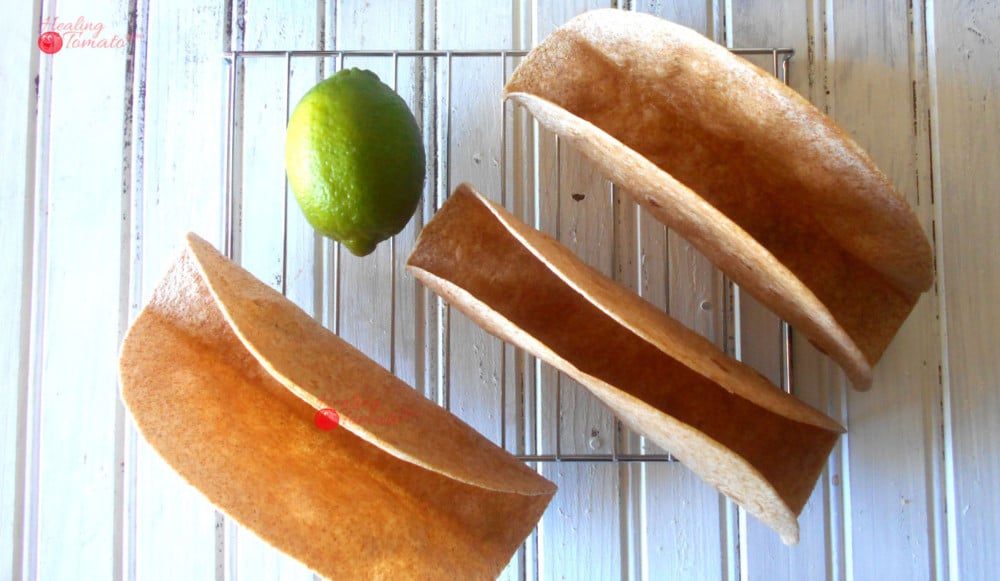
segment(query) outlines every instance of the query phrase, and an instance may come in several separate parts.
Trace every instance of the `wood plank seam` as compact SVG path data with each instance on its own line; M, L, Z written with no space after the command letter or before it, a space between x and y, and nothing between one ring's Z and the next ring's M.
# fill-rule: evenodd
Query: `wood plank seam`
M34 137L34 146L28 153L33 172L30 179L33 187L27 191L26 215L30 212L26 229L26 241L30 231L30 245L26 244L26 255L30 256L29 269L24 272L25 280L30 280L30 302L26 305L29 316L27 336L23 336L26 362L23 390L23 420L18 420L21 427L17 449L20 462L18 478L17 509L21 513L14 518L20 535L19 554L15 554L14 568L15 575L23 579L37 579L38 559L40 494L41 394L47 286L48 190L49 162L47 149L50 133L51 105L51 88L53 81L52 59L36 57L31 66L37 71L33 131L28 135ZM54 0L49 0L36 7L40 18L51 18L55 8Z
M14 451L15 455L12 532L15 541L10 549L12 574L15 579L25 577L26 538L33 530L29 525L35 517L35 510L27 510L37 493L30 487L37 484L37 476L31 477L37 465L37 459L32 461L33 448L38 442L34 437L36 417L32 415L35 396L32 382L37 364L37 344L34 338L37 331L35 322L36 294L34 265L35 249L35 219L37 208L39 125L47 108L47 100L42 98L43 91L47 92L48 78L43 86L39 52L32 51L28 63L27 78L21 77L29 87L27 114L23 129L25 136L25 165L20 169L24 172L23 213L23 224L19 298L21 312L18 329L19 347L16 376L17 404ZM32 22L39 22L41 18L41 3L34 3Z
M937 501L942 503L944 535L943 546L941 544L940 531L935 527L938 559L935 571L939 576L946 570L948 579L959 579L960 565L959 556L958 509L956 496L953 405L950 363L948 295L944 266L946 258L944 236L937 233L937 224L945 224L944 207L939 195L943 190L943 175L941 141L939 79L937 31L934 0L925 0L921 5L927 58L926 62L927 102L927 125L931 180L930 191L932 211L932 240L935 258L935 282L934 293L938 301L940 360L938 375L940 387L940 418L931 417L935 430L940 430L940 438L935 434L934 440L939 443L940 452L936 454L932 466L940 466L941 474L935 474L933 480L935 493L944 497Z
M938 282L940 272L937 267L937 258L941 250L934 235L938 221L934 175L939 174L935 167L939 157L933 154L938 137L934 121L937 112L932 97L932 63L934 56L927 3L914 2L910 11L911 79L913 87L913 122L915 146L914 150L918 205L929 205L929 218L935 261L935 282L931 293L924 300L932 300L939 321L946 317L943 313L945 305ZM944 386L940 358L937 363L936 383L924 395L924 412L925 459L927 487L928 541L930 545L928 569L934 579L945 579L948 575L951 540L948 527L949 501L945 450L947 437L944 418L941 412L945 404ZM938 337L939 352L943 353L947 350L943 338Z
M138 228L139 221L133 218L141 213L143 196L142 163L144 139L146 38L148 31L148 0L130 0L127 6L127 32L134 40L127 48L126 59L124 105L121 208L123 213L120 236L121 242L120 262L123 266L119 286L119 320L118 343L122 341L129 324L138 314L141 295L141 239ZM115 420L115 488L113 546L113 573L115 581L135 578L136 564L134 551L136 539L135 513L136 457L137 436L133 425L120 400L116 401Z

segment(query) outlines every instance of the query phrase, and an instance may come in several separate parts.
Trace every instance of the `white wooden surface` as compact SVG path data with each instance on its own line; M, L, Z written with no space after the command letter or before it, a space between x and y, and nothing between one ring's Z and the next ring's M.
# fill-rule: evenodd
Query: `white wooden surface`
M226 67L222 50L356 48L489 49L528 48L569 17L612 0L495 3L483 0L424 2L185 0L176 2L53 0L36 4L7 2L0 30L0 380L0 579L311 579L311 573L220 516L138 439L117 399L116 354L121 335L178 249L183 231L193 230L222 245ZM648 1L629 5L693 27L729 47L787 46L795 49L790 82L866 146L917 212L935 246L938 277L883 358L870 393L852 393L840 371L804 341L795 340L795 393L849 426L801 518L802 543L790 549L677 464L543 463L540 468L561 490L505 579L990 579L1000 572L1000 388L999 263L993 254L1000 241L997 152L1000 148L1000 9L995 2ZM447 398L456 414L499 442L501 393L525 394L524 406L544 418L541 431L517 421L518 402L508 398L505 443L515 453L603 454L642 449L640 436L617 432L614 417L570 381L487 335L418 286L401 267L417 233L454 182L466 179L606 272L778 381L777 321L746 296L738 296L740 327L723 326L724 281L702 257L647 216L564 145L509 108L510 142L500 143L500 73L478 61L458 59L426 66L402 58L395 68L399 91L418 114L430 151L427 192L416 220L390 245L361 260L314 235L285 196L282 163L283 118L289 106L338 61L249 59L235 71L240 82L233 176L237 191L234 253L247 267L430 397ZM103 23L104 35L136 36L128 49L64 49L51 57L36 50L39 24L45 17ZM376 69L385 80L393 77L391 60L344 62ZM286 65L292 73L285 100Z

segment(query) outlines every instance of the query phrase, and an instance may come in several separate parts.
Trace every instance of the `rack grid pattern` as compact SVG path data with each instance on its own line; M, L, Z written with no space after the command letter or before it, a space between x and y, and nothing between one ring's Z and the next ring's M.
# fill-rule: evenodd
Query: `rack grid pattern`
M364 62L383 61L391 68L390 79L382 79L398 91L401 70L412 76L426 108L432 109L434 137L426 137L428 176L424 198L424 220L444 202L454 186L451 173L452 104L457 64L472 61L501 87L527 50L474 50L452 51L406 50L337 50L333 51L234 51L225 53L227 91L224 162L223 237L226 255L240 263L244 231L242 181L238 178L245 123L242 117L243 100L251 87L245 74L247 67L263 61L284 61L283 108L270 112L286 123L293 107L292 72L304 64L322 78L359 59ZM512 395L508 380L501 379L496 443L526 462L662 462L675 460L668 452L657 449L615 419L610 452L568 453L561 448L563 382L556 382L554 405L559 417L554 426L554 449L548 450L539 442L541 415L536 393L519 380ZM448 336L450 309L441 299L435 297L440 361L425 383L425 394L447 409L452 410L448 364ZM515 106L505 102L499 106L500 204L509 206L511 133ZM329 289L318 291L330 296L329 307L336 315L324 323L339 334L339 305L342 277L339 244L323 239L321 258L330 274ZM791 48L751 48L732 51L758 64L787 84ZM722 321L728 353L739 357L734 338L739 336L739 295L732 281L725 280ZM281 223L281 271L274 286L286 294L288 281L288 241L290 194L286 180L282 187L274 186L283 195ZM780 325L781 387L791 393L791 331L786 323ZM397 308L397 252L404 252L396 238L389 239L389 277L392 281L390 322L395 327ZM397 335L394 328L389 330L389 370L395 373ZM516 356L521 363L533 359L508 345L500 350L501 358ZM561 148L556 137L556 183L558 184ZM499 367L503 372L508 366L501 360ZM537 164L537 151L534 159L527 162ZM613 185L611 195L618 195Z

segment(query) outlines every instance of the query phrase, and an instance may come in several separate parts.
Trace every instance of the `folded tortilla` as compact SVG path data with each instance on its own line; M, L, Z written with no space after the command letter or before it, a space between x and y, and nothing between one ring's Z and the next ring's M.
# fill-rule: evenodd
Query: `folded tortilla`
M841 365L857 389L868 389L872 380L872 368L933 278L932 250L915 214L870 157L833 121L776 78L692 30L649 15L616 10L596 10L578 16L550 35L518 65L505 88L505 96L526 107L541 124L569 141L656 218L686 238L738 284L797 329Z
M533 229L464 184L457 189L422 231L406 266L423 283L492 334L529 351L587 387L628 426L651 439L781 535L782 540L790 545L798 541L798 518L843 427L816 410L779 389L751 368L727 356L711 343L586 264L553 239Z
M227 259L199 237L188 234L186 250L165 277L127 334L120 356L122 396L143 437L183 477L225 513L269 543L326 577L342 579L495 579L534 526L555 492L555 486L324 328L290 301ZM326 432L313 423L316 411L327 407L339 412L340 426Z

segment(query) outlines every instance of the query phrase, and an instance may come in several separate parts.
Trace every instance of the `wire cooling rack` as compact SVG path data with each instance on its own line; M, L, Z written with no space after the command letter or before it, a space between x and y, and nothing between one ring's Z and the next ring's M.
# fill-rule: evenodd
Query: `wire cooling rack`
M355 62L380 63L383 81L397 90L403 70L421 97L423 112L417 111L418 120L436 136L425 139L428 163L424 218L429 218L457 184L452 184L451 157L453 100L458 84L465 91L477 92L476 87L469 87L458 71L471 70L465 65L474 64L477 80L490 79L492 89L480 92L498 109L499 137L500 203L507 205L510 165L508 150L513 104L501 103L495 87L501 87L527 50L460 50L450 51L342 50L338 51L236 51L224 53L227 79L226 106L223 235L226 255L240 263L242 237L246 235L243 222L243 181L237 178L248 120L244 118L243 101L253 87L246 74L249 67L267 61L283 83L267 115L275 115L283 129L298 97L292 91L293 70L311 70L315 82ZM554 405L559 412L554 428L554 445L546 446L539 442L542 418L536 395L521 382L500 381L499 408L494 415L500 419L494 442L527 462L673 462L672 455L649 444L615 420L610 451L586 453L564 451L561 444L563 383L557 382ZM739 357L740 324L738 291L731 281L723 280L722 325L726 352ZM788 83L792 48L750 48L732 50ZM284 294L288 288L289 191L286 183L274 183L275 196L281 196L281 266L274 283ZM424 392L445 408L452 410L450 388L447 372L448 341L437 339L445 352L438 372L427 380ZM330 292L336 310L339 299L342 273L338 244L324 240L328 250L323 252L329 273ZM781 387L791 393L791 341L789 325L780 323L779 349L781 360ZM389 240L392 313L403 307L397 304L397 252L410 252L393 238ZM442 332L447 333L449 308L436 297ZM396 332L390 331L389 369L395 372ZM338 333L338 317L326 324ZM510 346L500 350L500 358L507 357ZM530 357L514 349L515 356L526 360ZM561 151L556 137L556 156ZM623 446L623 440L638 445ZM283 141L284 135L270 137ZM537 164L537 158L526 162Z

